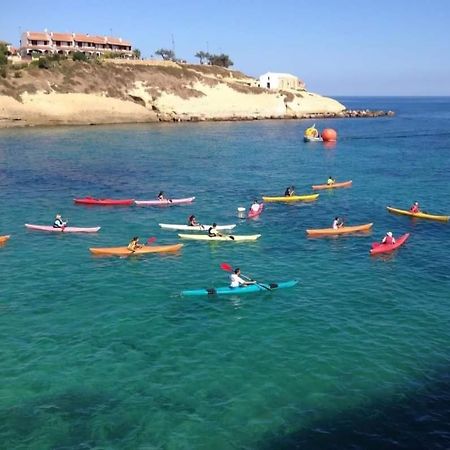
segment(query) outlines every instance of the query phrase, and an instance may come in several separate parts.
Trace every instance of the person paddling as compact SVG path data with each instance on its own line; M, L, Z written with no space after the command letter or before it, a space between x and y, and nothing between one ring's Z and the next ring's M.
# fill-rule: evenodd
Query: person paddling
M260 208L260 204L258 202L256 198L252 204L250 209L254 212L258 212Z
M418 213L420 212L420 208L418 200L417 202L416 200L412 206L411 205L410 212L414 213Z
M230 287L233 288L255 284L256 282L252 280L253 281L246 281L240 276L241 274L240 268L236 268L232 274L231 272L230 279Z
M63 229L66 227L67 223L67 221L63 221L62 218L61 214L56 214L55 219L53 224L53 228L59 228Z
M293 196L295 193L295 186L290 186L286 188L284 195L287 196Z
M172 200L168 198L166 198L165 193L162 191L160 191L157 197L158 200L161 201L166 201L170 203L172 203Z
M217 237L217 236L221 237L223 235L219 233L217 229L217 224L214 222L210 228L209 226L208 232L208 236L211 237Z
M339 217L335 217L335 218L332 223L332 228L336 230L340 228L344 225L344 221Z
M136 236L132 238L132 239L128 245L127 248L129 251L134 252L138 249L142 247L142 244L139 243L139 237Z
M396 243L396 241L394 237L393 238L393 233L389 231L386 234L383 238L381 242L381 244L391 245Z
M331 185L335 184L336 180L330 176L329 176L327 181L327 185Z
M191 226L199 226L201 225L197 220L195 216L196 215L190 215L188 219L188 225Z

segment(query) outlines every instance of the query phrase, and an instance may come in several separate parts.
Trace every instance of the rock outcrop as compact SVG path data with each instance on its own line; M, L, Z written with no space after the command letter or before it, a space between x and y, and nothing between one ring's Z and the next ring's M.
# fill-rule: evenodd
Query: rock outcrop
M345 106L335 100L302 90L273 91L257 87L255 80L239 72L214 66L179 64L171 62L141 61L130 62L126 61L80 62L65 60L53 63L49 68L40 68L35 65L14 70L9 69L6 78L0 78L0 127L11 126L77 124L132 123L163 121L236 120L276 118L336 117L345 116Z

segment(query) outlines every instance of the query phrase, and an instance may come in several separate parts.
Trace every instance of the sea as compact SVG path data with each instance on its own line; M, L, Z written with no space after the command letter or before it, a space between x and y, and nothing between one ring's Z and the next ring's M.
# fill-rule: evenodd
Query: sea
M0 449L125 449L129 450L242 449L450 449L450 224L389 214L386 205L407 209L417 200L426 212L450 215L450 98L398 97L339 97L348 109L394 110L395 117L316 120L290 120L0 129L0 235L11 234L11 239L0 248ZM181 242L176 232L160 229L159 223L184 224L191 213L202 223L237 224L233 234L262 234L259 240L247 243L186 241L180 252L133 257L94 257L88 248L126 245L134 235L161 245ZM245 295L184 297L181 290L227 286L230 274L221 269L222 262L241 269L244 274L264 284L296 279L297 287ZM262 215L253 220L239 219L236 210L265 195L282 195L289 184L300 194L312 193L311 185L324 183L330 175L339 181L354 180L351 188L321 191L317 201L309 203L267 203ZM92 207L74 204L75 197L154 199L161 190L170 198L196 196L191 205L163 207ZM330 227L335 215L343 218L348 226L373 222L372 232L331 238L307 238L306 229ZM57 212L73 226L102 226L98 234L60 234L26 230L24 223L51 225ZM398 236L410 232L409 241L394 253L376 257L368 255L372 243L380 240L388 230ZM336 144L303 143L303 131L315 122L317 129L332 128L339 134Z

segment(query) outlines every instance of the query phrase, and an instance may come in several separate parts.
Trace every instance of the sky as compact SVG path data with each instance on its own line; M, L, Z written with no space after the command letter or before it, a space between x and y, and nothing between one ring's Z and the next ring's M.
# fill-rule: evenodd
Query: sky
M200 50L228 54L234 63L233 68L255 77L268 71L293 73L305 81L308 90L327 95L341 96L348 95L450 95L450 0L286 0L280 1L254 0L144 0L74 1L23 0L9 3L0 13L0 39L18 46L21 32L43 30L117 36L131 41L134 48L139 48L144 57L151 57L158 48L175 48L176 56L189 62L196 62L195 54Z

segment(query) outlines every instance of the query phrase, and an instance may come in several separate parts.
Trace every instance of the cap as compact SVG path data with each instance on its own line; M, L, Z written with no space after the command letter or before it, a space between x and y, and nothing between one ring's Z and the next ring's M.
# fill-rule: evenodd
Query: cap
M388 231L390 232L387 232L387 234L390 238L391 237L393 236L392 232Z

